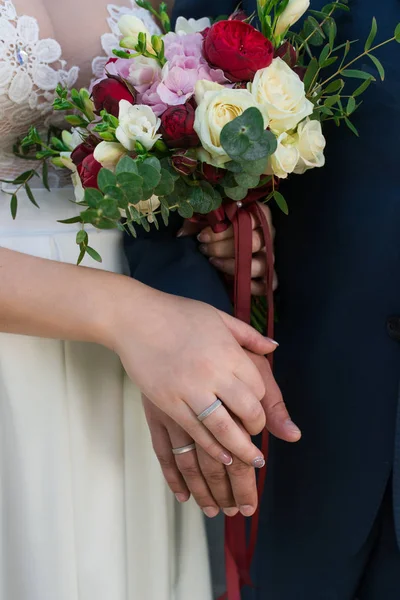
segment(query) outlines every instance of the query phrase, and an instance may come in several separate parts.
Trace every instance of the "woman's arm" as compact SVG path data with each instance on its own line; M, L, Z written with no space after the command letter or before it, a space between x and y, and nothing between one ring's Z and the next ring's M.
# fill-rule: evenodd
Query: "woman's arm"
M265 415L260 404L265 392L265 386L257 369L241 348L245 347L259 354L271 353L277 345L256 333L252 328L205 304L165 294L124 276L40 259L0 248L0 331L29 335L100 343L114 350L119 354L127 372L149 399L187 431L212 457L226 463L232 460L226 449L248 464L260 464L260 452L249 440L231 417L229 410L241 420L250 434L257 434L265 425ZM213 403L218 396L224 403L202 423L195 417Z

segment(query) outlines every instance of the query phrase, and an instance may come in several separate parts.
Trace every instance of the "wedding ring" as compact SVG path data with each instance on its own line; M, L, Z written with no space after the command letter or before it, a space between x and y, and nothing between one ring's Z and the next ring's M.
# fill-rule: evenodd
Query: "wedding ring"
M198 421L202 422L208 417L223 404L220 399L217 399L206 409L198 415L197 414Z
M179 455L184 454L188 452L192 451L196 449L196 447L195 443L191 443L191 444L181 447L176 448L172 448L172 451L174 455Z

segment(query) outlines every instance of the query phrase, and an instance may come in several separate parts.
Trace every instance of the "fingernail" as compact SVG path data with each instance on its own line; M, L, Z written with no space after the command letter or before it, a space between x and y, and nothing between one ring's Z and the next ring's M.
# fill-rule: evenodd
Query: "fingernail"
M207 507L202 509L205 515L209 518L213 518L217 516L219 511L217 508L213 507Z
M294 422L290 419L287 419L285 423L286 428L297 435L301 435L301 431Z
M184 230L185 229L180 229L177 234L176 237L178 238L183 237L185 233Z
M242 514L243 515L249 517L253 515L255 511L254 507L249 505L242 505L244 506L240 506L240 511Z
M199 251L204 254L207 255L208 250L206 245L203 245L203 244L199 246Z
M228 454L224 452L222 452L219 456L220 460L223 464L227 466L231 466L233 462L233 458Z
M182 493L179 493L175 494L176 499L179 503L183 503L187 501L188 499L187 495L186 495Z
M260 469L264 467L266 463L263 457L256 457L252 462L252 466L258 469Z
M273 344L277 346L279 346L279 343L273 339L272 338L268 338L267 336L267 340Z
M197 238L199 242L208 243L212 240L211 239L210 235L202 232L197 236Z
M214 257L210 257L212 258L209 258L209 262L214 266L219 267L223 266L223 261L220 259Z
M239 511L240 510L236 507L232 508L223 509L224 514L229 517L233 517L237 515Z

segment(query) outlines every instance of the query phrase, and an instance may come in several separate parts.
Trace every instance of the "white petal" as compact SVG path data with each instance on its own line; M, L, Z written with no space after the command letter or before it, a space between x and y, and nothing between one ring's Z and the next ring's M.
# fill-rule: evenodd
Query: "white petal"
M28 44L37 42L39 38L39 29L37 21L32 17L27 16L23 16L18 19L17 26L17 31L22 41Z
M12 67L9 63L5 62L0 62L0 88L2 88L6 86L9 82L10 81L13 74L13 69Z
M18 71L11 84L9 90L8 94L10 99L17 104L22 104L29 96L31 92L32 88L32 81L28 74L22 71Z
M39 88L43 90L55 90L58 83L58 76L56 71L47 65L38 64L35 69L33 74L33 78L35 85Z
M102 47L107 56L113 56L113 49L118 48L119 44L119 38L115 35L110 33L106 33L108 34L104 34L101 38L101 41Z
M45 39L39 41L36 46L35 50L35 54L37 58L40 62L52 63L60 59L61 55L61 48L59 44L55 40L49 39Z
M16 39L17 34L15 29L13 25L8 20L3 17L0 17L0 39L3 41L15 41Z

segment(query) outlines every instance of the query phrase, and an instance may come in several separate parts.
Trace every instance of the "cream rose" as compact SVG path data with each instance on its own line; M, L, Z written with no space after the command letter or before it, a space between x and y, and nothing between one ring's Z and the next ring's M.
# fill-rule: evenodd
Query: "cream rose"
M289 0L289 2L285 9L278 19L275 30L275 35L279 35L283 34L286 30L298 21L308 9L310 5L310 0Z
M299 159L299 152L295 145L296 139L286 133L281 133L277 140L278 145L276 150L269 160L266 174L271 175L275 175L280 178L283 179L287 178L288 174L293 173Z
M139 141L148 151L152 148L156 141L162 137L157 132L160 126L160 121L149 106L145 105L133 105L129 102L125 100L121 100L119 104L119 125L116 131L116 136L120 143L127 149L131 151L135 150L135 143Z
M268 127L268 115L264 107L260 106L253 97L247 90L226 88L216 83L205 81L200 81L196 83L195 94L196 101L198 105L195 116L194 128L198 135L202 143L203 148L208 152L211 158L210 163L219 166L231 160L222 147L220 141L220 135L224 126L240 115L247 109L251 107L255 107L259 109L264 118L265 129Z
M211 22L209 18L205 17L198 19L192 19L194 18L187 19L181 16L179 16L176 21L175 32L179 35L184 35L191 34L203 31L211 26Z
M322 133L321 123L316 120L311 120L307 119L299 124L297 132L297 140L296 144L299 154L299 159L294 172L299 174L303 174L307 170L312 168L324 166L325 162L324 150L326 143L326 141Z
M305 93L304 85L298 76L281 58L275 58L272 62L270 66L260 70L256 74L253 83L248 84L249 89L254 97L256 102L264 106L269 115L271 130L278 133L294 129L298 123L313 112L313 104L306 98Z
M154 222L154 218L152 213L159 207L161 203L157 195L152 195L149 199L140 201L139 203L132 205L137 210L142 214L147 217L147 219L150 223ZM126 211L120 208L121 215L124 217L126 216Z
M132 15L123 15L118 23L118 27L123 37L121 44L122 45L130 48L136 46L138 42L139 33L142 33L146 34L146 47L149 52L153 52L153 48L151 44L151 35L142 20ZM130 43L124 44L124 40Z
M95 147L94 154L94 158L105 168L110 170L114 170L117 164L122 157L126 154L126 150L120 143L103 141Z

